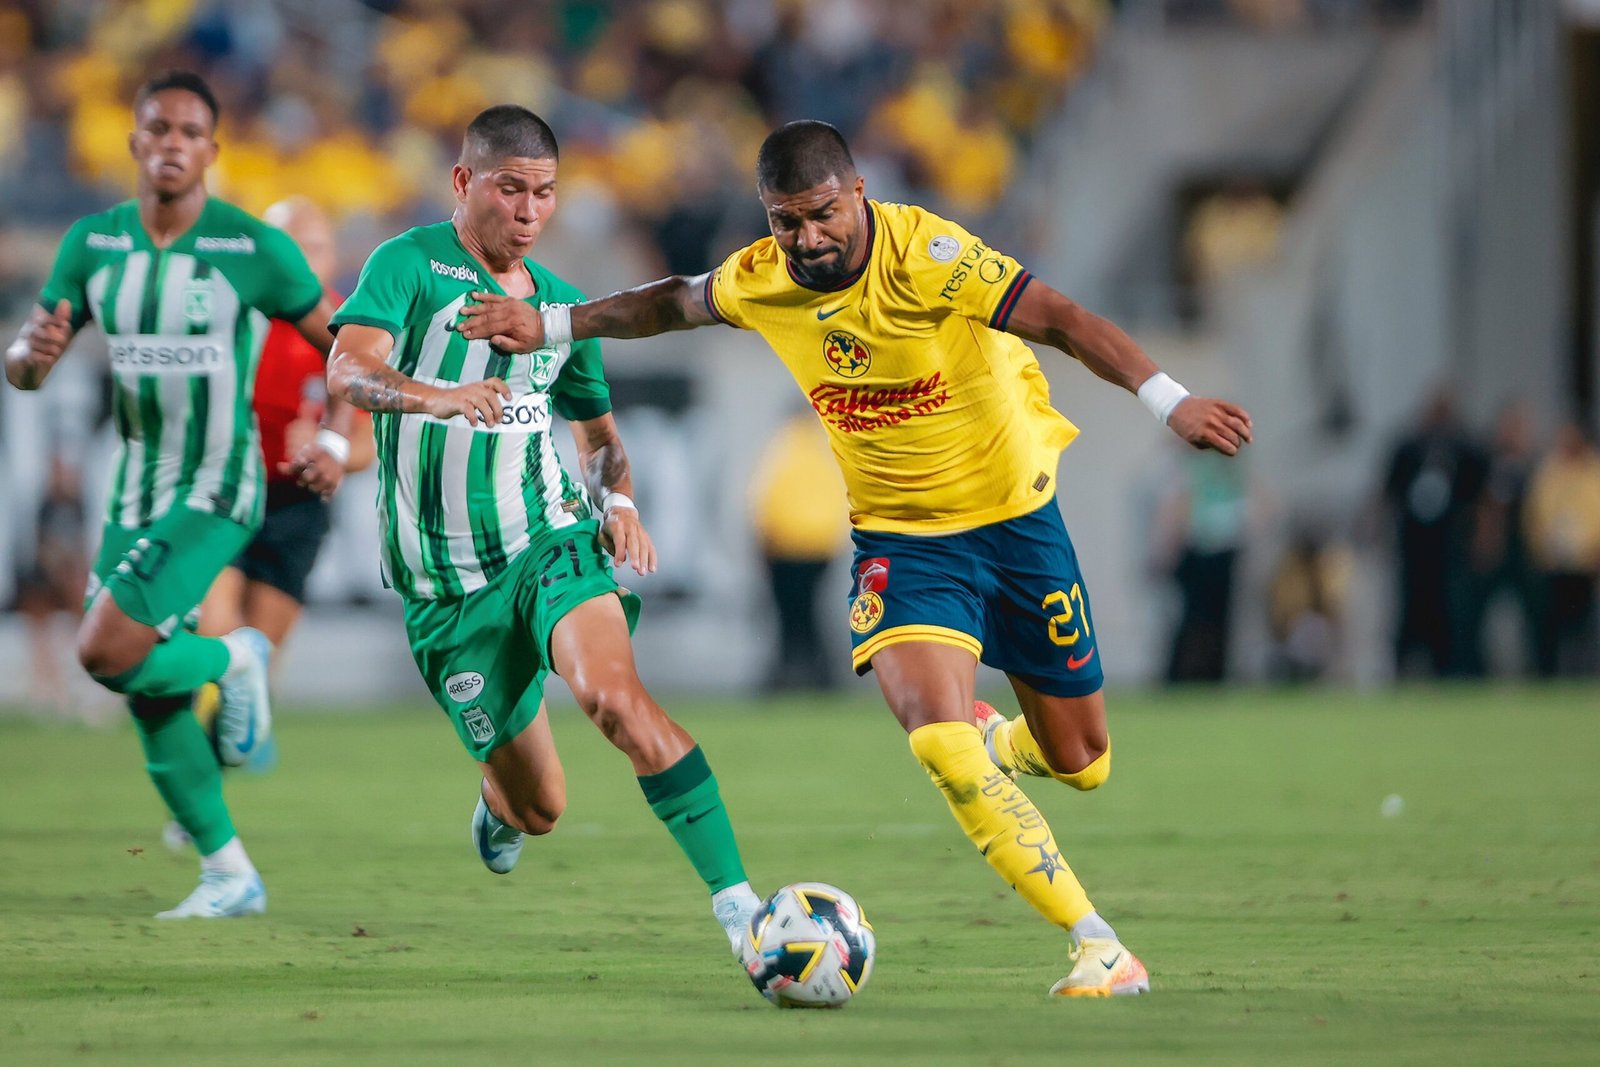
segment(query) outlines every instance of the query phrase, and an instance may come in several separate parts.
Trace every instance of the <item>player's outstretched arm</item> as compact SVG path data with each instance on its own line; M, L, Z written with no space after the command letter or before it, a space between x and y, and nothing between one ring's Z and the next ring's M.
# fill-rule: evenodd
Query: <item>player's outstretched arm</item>
M1090 312L1035 278L1022 292L1006 326L1007 331L1034 342L1050 345L1076 358L1099 377L1138 395L1174 432L1196 448L1213 448L1230 457L1252 440L1252 421L1244 409L1221 399L1193 396L1168 378L1125 332L1108 320Z
M330 353L327 372L329 393L367 411L424 413L443 420L461 414L471 426L501 422L503 400L511 396L507 383L497 377L446 387L427 385L399 372L385 363L395 338L383 329L352 323L340 328Z
M636 572L642 575L655 571L657 562L654 544L641 524L637 508L632 499L631 469L612 413L608 412L596 418L571 422L585 485L592 499L599 504L602 514L601 541L618 564L631 563Z
M673 276L597 300L570 306L551 306L540 312L525 301L500 294L473 292L474 303L464 305L456 329L468 339L487 339L497 348L510 353L528 353L550 344L593 338L639 338L712 324L717 321L706 304L705 291L713 272L696 276Z
M40 387L69 344L76 331L72 323L70 302L64 298L58 301L52 312L36 305L14 341L7 349L5 357L5 375L11 385L22 390L33 390Z

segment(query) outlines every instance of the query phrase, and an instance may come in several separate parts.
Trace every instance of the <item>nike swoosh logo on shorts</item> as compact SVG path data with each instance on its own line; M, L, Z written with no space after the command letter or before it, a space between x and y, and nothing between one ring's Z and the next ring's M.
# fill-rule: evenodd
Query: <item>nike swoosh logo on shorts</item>
M1065 664L1069 670L1077 670L1081 668L1091 660L1095 654L1096 649L1092 648L1088 652L1080 658L1069 655Z

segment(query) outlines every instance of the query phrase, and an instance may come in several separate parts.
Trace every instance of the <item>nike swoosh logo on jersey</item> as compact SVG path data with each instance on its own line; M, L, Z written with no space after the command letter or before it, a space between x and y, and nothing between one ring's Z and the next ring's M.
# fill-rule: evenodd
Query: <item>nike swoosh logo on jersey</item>
M825 320L846 309L842 306L825 312L821 310L816 311L818 321Z
M1096 649L1092 648L1081 657L1068 656L1066 665L1069 670L1077 670L1084 666L1095 654Z

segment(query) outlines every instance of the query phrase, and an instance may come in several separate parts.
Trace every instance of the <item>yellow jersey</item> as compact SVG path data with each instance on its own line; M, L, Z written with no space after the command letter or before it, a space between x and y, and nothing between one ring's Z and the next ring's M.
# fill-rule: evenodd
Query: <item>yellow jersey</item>
M1014 259L989 247L958 225L918 207L867 201L867 255L861 269L824 292L799 283L773 238L766 237L729 256L707 284L706 301L713 315L731 326L758 331L782 359L828 430L831 448L844 474L852 523L860 529L918 534L955 532L1018 517L1044 504L1054 492L1059 454L1077 434L1077 428L1050 406L1047 382L1030 348L1003 329L1031 275Z

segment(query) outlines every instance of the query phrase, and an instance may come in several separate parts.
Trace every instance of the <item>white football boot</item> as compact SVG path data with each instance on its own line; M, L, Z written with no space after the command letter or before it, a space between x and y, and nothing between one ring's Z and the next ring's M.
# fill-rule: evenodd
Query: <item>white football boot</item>
M492 814L481 794L471 820L471 836L480 858L489 871L498 874L508 874L517 863L526 836L520 831L504 823Z
M728 936L734 955L741 958L743 938L752 918L763 903L750 886L747 881L737 886L729 887L712 895L713 914Z
M272 649L270 640L261 631L243 626L220 639L229 647L230 665L218 681L219 703L215 723L218 757L226 766L240 766L249 762L258 749L265 746L270 733L271 719L268 685L268 671Z
M176 907L156 914L156 919L214 918L236 917L264 913L267 901L264 886L258 873L253 869L243 872L203 872L198 887Z

